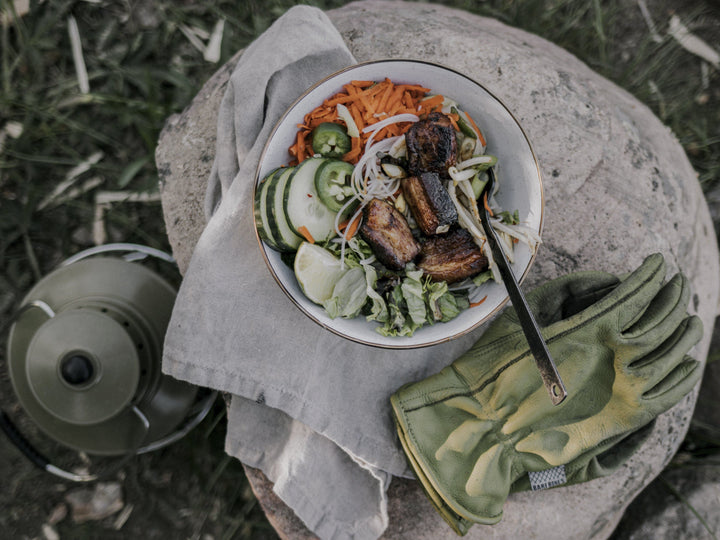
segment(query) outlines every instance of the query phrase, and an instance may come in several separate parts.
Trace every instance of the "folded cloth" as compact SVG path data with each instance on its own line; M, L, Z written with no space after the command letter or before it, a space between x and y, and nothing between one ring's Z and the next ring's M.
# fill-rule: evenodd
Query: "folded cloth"
M227 441L227 451L252 466L262 469L275 484L280 496L316 534L324 538L376 538L387 525L385 490L390 475L412 476L396 436L388 398L401 384L430 376L467 350L479 335L477 331L448 343L415 350L378 349L342 339L306 318L280 290L266 267L253 229L253 185L260 154L270 132L288 106L316 81L355 62L336 29L321 10L305 6L291 8L243 52L231 77L218 114L217 148L206 199L208 223L199 240L180 289L164 343L163 371L177 378L232 394Z

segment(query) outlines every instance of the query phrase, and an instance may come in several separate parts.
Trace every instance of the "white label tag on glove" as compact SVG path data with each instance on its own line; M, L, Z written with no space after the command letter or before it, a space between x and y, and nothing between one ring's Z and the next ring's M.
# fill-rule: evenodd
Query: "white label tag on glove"
M546 489L566 483L567 479L565 473L564 464L553 468L541 471L528 473L532 491Z

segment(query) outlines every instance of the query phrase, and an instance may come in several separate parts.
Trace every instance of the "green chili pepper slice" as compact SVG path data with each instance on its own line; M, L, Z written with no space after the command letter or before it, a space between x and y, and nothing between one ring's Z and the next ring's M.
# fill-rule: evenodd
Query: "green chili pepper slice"
M354 168L352 164L338 160L326 160L318 169L315 175L315 185L319 198L324 205L331 210L336 212L340 210L344 204L356 194L351 185L351 175Z
M314 152L324 157L340 157L351 150L351 140L345 128L339 124L328 122L319 124L313 131L312 136L312 147Z
M451 107L451 113L458 115L458 119L457 124L461 132L465 135L473 139L477 139L477 135L475 131L471 126L462 113L455 107Z

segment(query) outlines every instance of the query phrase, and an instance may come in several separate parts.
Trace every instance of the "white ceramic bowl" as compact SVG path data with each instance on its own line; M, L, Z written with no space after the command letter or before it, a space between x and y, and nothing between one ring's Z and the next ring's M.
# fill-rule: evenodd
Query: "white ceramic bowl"
M344 69L319 82L305 92L285 113L272 132L261 156L256 178L256 184L273 169L291 160L287 150L293 142L305 114L321 104L323 100L342 90L342 86L352 80L382 80L387 77L396 83L421 84L435 94L439 93L453 99L474 118L487 141L487 152L498 157L497 169L500 186L496 199L503 209L513 211L517 209L522 223L541 234L544 204L541 175L537 161L527 136L515 118L502 102L480 84L460 73L439 65L411 60L382 60L359 64ZM305 297L297 284L293 270L282 261L279 253L260 242L263 255L270 271L277 282L296 306L306 315L325 328L343 337L360 343L387 348L418 348L443 342L459 337L487 321L509 300L503 284L486 283L481 296L488 295L481 305L466 310L449 322L425 326L416 331L412 337L385 337L376 331L378 323L366 321L362 315L354 319L331 319L321 306L314 304ZM535 252L520 242L515 249L516 260L512 267L518 281L522 281L534 260Z

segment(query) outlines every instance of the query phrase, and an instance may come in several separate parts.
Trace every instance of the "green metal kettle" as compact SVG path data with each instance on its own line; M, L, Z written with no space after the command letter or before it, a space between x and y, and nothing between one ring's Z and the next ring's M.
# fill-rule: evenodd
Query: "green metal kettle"
M67 260L37 283L27 295L10 323L7 347L7 365L12 385L20 405L37 426L50 437L65 446L88 454L129 457L161 448L181 438L204 419L217 395L161 373L162 345L176 296L176 290L157 273L140 263L150 256L172 264L172 257L158 250L133 244L110 244L84 251ZM80 475L60 469L39 453L17 429L6 413L2 411L0 426L25 455L46 471L70 480L88 481L97 479L97 475Z

